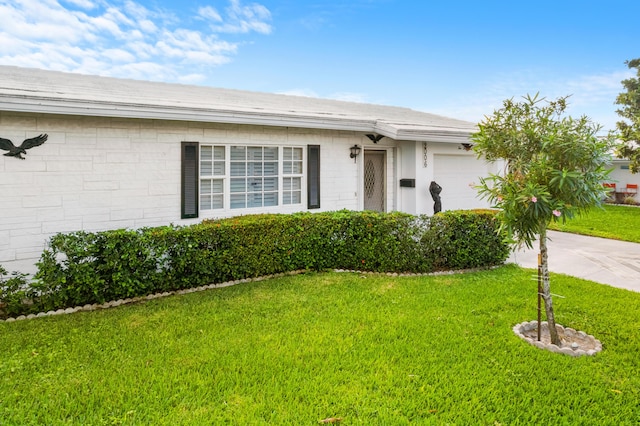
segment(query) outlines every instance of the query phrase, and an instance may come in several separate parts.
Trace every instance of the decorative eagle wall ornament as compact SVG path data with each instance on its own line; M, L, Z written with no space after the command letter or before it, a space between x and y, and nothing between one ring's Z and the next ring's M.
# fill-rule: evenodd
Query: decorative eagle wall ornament
M21 145L17 147L8 139L0 138L0 149L10 151L6 153L5 152L4 156L13 156L23 160L25 159L21 154L26 154L26 150L43 144L47 140L48 136L47 134L42 134L36 137L24 140Z

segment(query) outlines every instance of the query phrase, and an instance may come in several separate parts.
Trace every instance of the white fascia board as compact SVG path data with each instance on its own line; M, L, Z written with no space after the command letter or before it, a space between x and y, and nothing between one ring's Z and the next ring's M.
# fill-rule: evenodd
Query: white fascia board
M343 118L326 115L319 116L315 115L266 113L250 111L200 108L189 107L187 108L106 102L48 98L32 98L17 96L0 96L0 111L23 112L31 113L141 119L185 121L213 123L223 123L283 127L287 127L349 131L380 134L394 140L426 141L456 143L468 143L471 130L443 127L424 127L385 122L372 119L360 119L352 117Z
M416 132L406 131L408 132L400 131L399 130L397 138L399 140L426 141L448 143L470 143L470 133L457 131L441 131Z
M409 126L405 128L401 126L378 122L376 126L376 133L392 138L396 140L419 141L424 141L450 143L469 143L471 134L474 130L466 129L443 127L416 128L413 126Z
M91 102L49 100L41 99L36 101L31 99L0 98L0 111L39 113L84 116L97 116L119 118L166 120L256 125L354 131L369 132L375 131L375 120L359 120L351 118L345 119L329 117L319 117L308 115L264 114L246 111L209 109L157 107L145 105L134 105Z

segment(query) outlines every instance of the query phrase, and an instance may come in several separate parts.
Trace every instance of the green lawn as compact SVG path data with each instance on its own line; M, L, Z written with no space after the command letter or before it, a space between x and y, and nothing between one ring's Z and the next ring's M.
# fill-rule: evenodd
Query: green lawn
M428 277L394 277L348 273L310 274L284 277L98 311L0 324L0 424L156 425L260 424L313 425L326 418L343 418L341 425L466 424L537 424L634 425L640 423L640 294L563 276L552 275L554 292L565 297L554 300L559 323L593 334L603 342L603 351L592 357L573 358L536 349L513 335L512 325L535 318L535 284L529 271L510 265L495 270L463 275Z
M613 205L605 205L604 209L596 208L592 209L585 215L569 220L564 224L560 222L555 224L551 223L550 229L580 234L621 240L640 243L640 208L627 206Z

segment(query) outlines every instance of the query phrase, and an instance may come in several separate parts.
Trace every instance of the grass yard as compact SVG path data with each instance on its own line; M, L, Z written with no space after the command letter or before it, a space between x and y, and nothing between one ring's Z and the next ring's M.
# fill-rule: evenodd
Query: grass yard
M313 425L326 418L342 418L341 425L458 424L537 424L634 425L640 423L640 294L563 276L552 275L553 292L565 296L555 300L558 323L593 334L603 342L603 351L593 357L573 358L536 349L513 335L512 325L536 318L535 285L530 272L510 265L495 270L463 275L428 277L394 277L348 273L305 274L173 297L108 310L0 324L0 425L176 425L239 424Z
M640 208L627 206L613 205L606 204L603 209L597 208L590 210L588 214L569 220L564 224L561 223L551 224L549 228L556 230L573 233L614 239L640 243Z

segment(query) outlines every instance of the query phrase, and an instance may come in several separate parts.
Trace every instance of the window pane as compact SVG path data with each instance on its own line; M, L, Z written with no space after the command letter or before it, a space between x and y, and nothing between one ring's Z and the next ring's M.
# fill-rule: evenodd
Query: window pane
M216 160L225 160L225 147L223 146L216 146L214 147L213 148L213 158Z
M291 166L291 174L302 174L302 162L297 162L296 160Z
M263 183L265 192L266 191L277 191L278 189L278 179L276 178L264 178L264 183Z
M200 200L200 209L205 210L209 210L211 207L211 196L209 195L201 195Z
M235 160L239 160L243 161L247 158L245 158L245 154L246 150L245 147L233 146L230 149L230 160L234 161Z
M200 175L203 176L211 176L212 174L212 166L211 162L201 162L200 169Z
M246 164L244 163L235 162L231 162L230 167L230 172L231 176L246 176Z
M210 198L212 198L211 205L212 209L222 209L224 206L223 198L224 199L223 195L215 195Z
M233 192L246 192L246 180L242 178L243 179L236 178L232 178L230 181L230 191Z
M265 147L264 150L264 160L267 161L277 161L278 159L278 148L276 147L270 147L272 148Z
M212 193L220 194L223 193L223 187L224 187L222 179L216 179L211 182L211 185Z
M200 183L200 193L203 194L210 194L211 192L211 180L206 179L202 179Z
M283 174L292 174L292 166L291 162L284 162L283 165Z
M286 147L284 148L283 149L283 159L284 161L288 161L292 160L293 155L292 148Z
M293 148L293 153L292 158L293 160L302 161L303 158L302 157L303 153L302 148Z
M262 163L248 163L247 166L247 176L262 176L263 174L263 167Z
M232 194L230 197L230 207L233 209L238 208L242 208L246 207L245 194Z
M291 204L300 204L301 202L301 191L291 192Z
M249 193L251 194L247 194L247 207L261 207L262 205L262 193Z
M291 178L283 178L283 190L285 191L289 191L292 189L291 186Z
M273 192L269 193L265 193L264 196L264 206L277 206L278 204L278 196L277 192Z
M262 147L248 147L247 152L247 160L252 160L257 161L255 160L261 161L262 159Z
M261 192L262 190L262 178L249 178L248 180L247 178L248 184L248 192Z
M293 190L301 190L302 185L301 184L301 178L290 178L291 180L290 182L292 191Z
M213 165L213 175L220 176L226 175L225 174L225 165L224 161L216 161Z
M264 176L277 176L278 172L278 163L276 162L267 162L269 163L264 163Z
M212 160L213 150L212 152L212 147L208 146L202 146L201 148L200 155L201 161L208 161Z
M283 204L285 205L292 204L291 199L291 193L289 192L284 192L283 195Z

